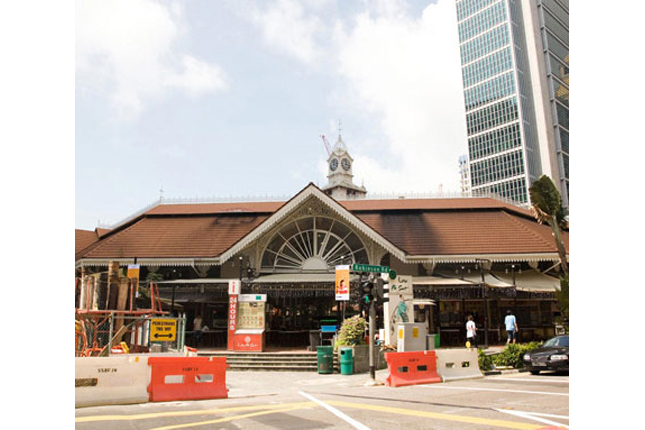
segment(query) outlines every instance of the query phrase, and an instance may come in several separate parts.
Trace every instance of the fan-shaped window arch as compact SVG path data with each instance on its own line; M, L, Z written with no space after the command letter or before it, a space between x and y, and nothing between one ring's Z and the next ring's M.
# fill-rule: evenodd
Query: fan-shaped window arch
M356 233L344 224L331 218L315 216L302 218L293 221L282 227L269 242L263 253L261 268L262 272L278 273L307 272L326 272L333 271L335 266L341 264L369 264L368 257L364 244Z

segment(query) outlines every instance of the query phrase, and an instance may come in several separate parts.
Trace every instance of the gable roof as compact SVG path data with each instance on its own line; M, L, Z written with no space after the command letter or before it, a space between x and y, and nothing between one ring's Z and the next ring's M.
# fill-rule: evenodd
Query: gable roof
M519 256L528 260L557 260L557 251L548 226L537 224L530 211L489 198L360 200L336 201L311 183L286 202L257 202L182 204L159 204L123 225L108 232L77 255L77 261L81 259L87 262L114 259L128 260L136 257L144 264L146 259L155 260L161 259L174 264L221 264L267 232L310 199L318 199L350 226L357 229L404 262L435 261L467 261L483 256L510 261ZM563 240L568 251L568 232L563 232Z
M101 236L110 230L97 228L93 231L89 230L75 229L75 255L76 259L78 259L82 251L99 240Z

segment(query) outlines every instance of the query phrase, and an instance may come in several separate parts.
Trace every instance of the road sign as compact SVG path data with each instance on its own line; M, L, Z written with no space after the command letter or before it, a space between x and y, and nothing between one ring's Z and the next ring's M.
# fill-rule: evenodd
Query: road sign
M384 273L388 273L391 269L387 266L382 266L362 264L353 264L352 267L352 271L359 272L369 272Z
M173 341L176 339L177 321L173 319L152 319L150 329L150 340L159 342L160 341Z
M134 278L139 279L140 269L140 265L136 264L129 264L128 266L127 273L127 277L130 278Z

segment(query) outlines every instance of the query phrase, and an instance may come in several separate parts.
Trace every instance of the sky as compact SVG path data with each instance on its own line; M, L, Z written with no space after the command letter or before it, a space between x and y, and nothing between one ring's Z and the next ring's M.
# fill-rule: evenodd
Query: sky
M364 184L369 193L459 192L458 157L467 152L465 119L454 0L421 1L387 0L365 1L317 0L231 1L85 0L75 3L75 228L85 229L113 225L159 199L281 197L288 199L311 182L323 187L327 181L326 152L320 135L325 135L333 146L340 132L354 160L354 183Z

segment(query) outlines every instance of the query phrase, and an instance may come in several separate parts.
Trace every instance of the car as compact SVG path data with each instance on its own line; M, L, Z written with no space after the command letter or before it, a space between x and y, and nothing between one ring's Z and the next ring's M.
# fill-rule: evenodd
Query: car
M560 335L552 338L548 340L538 348L530 352L523 355L523 361L525 369L529 370L531 374L536 375L544 370L563 371L569 372L569 335Z

